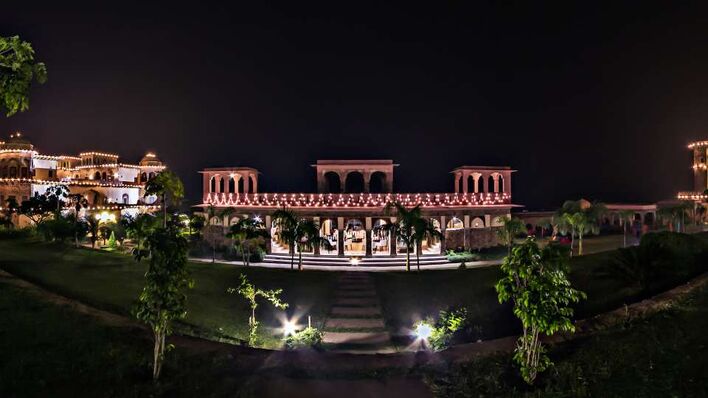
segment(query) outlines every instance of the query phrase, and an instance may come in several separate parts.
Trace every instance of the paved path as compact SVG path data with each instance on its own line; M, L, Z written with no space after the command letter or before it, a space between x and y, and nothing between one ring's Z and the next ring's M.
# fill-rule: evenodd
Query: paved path
M348 272L341 275L338 282L336 296L325 323L323 343L332 347L332 351L355 353L390 353L396 351L391 342L390 336L385 326L376 289L368 273Z
M382 272L405 271L405 265L397 266L333 266L311 265L303 265L304 270L332 271L347 272ZM485 261L467 262L465 268L483 268L492 266L496 266L502 263L502 260L489 260ZM448 263L450 264L421 265L421 270L447 270L459 268L459 263ZM258 267L278 269L291 269L289 264L283 264L263 262L251 263L250 267ZM243 266L242 261L236 261L216 260L215 263L225 264L229 264L237 266ZM212 259L190 257L188 261L203 263L212 263Z

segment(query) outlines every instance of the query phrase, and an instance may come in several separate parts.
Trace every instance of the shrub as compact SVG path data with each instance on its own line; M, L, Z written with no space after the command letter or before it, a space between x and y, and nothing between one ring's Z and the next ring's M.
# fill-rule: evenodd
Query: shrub
M417 322L414 326L414 330L418 330L423 326L427 326L430 331L427 341L431 349L435 351L443 350L450 346L454 341L458 340L458 335L465 329L468 324L468 314L465 308L446 310L440 311L437 321L435 321L431 318Z
M2 227L4 228L0 228L0 240L5 239L16 239L27 238L31 236L33 232L33 229L28 227L24 228L6 228Z
M457 252L450 250L448 250L446 254L448 261L455 263L460 263L478 261L481 259L481 255L467 251Z
M316 328L310 326L298 332L291 334L284 339L285 343L285 348L289 350L308 348L319 348L322 342L323 334L321 331Z

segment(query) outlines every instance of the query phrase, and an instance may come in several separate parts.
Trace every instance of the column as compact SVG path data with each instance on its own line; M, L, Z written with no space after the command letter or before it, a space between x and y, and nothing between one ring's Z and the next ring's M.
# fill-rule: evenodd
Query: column
M394 257L397 256L396 245L397 247L396 237L391 233L389 233L390 256ZM390 220L391 224L396 222L396 218L391 216Z
M270 215L266 215L265 218L265 225L266 231L270 233L271 232L272 224L272 220ZM266 242L266 253L272 253L271 239L269 238L265 240Z
M362 174L364 179L364 191L365 193L369 193L370 191L370 186L371 172L363 172L362 170Z
M461 176L462 180L462 192L466 194L467 193L469 192L468 181L469 172L463 172Z
M478 173L474 173L476 174L473 174L474 188L474 192L477 193L479 192L479 182L480 176Z
M344 218L342 217L338 217L337 220L338 237L337 248L338 252L338 256L343 257L344 257Z
M463 218L463 246L466 250L467 249L469 248L467 243L468 241L468 236L470 232L470 216L468 215L464 215Z
M441 242L441 254L445 255L446 251L446 217L441 215L440 220L440 225L442 237Z
M346 179L347 173L345 172L337 172L340 180L340 189L341 193L345 193Z
M245 173L242 177L244 182L243 184L244 190L244 194L246 194L250 192L250 173Z
M318 256L320 255L320 251L321 245L319 244L317 244L313 246L314 256ZM313 217L313 221L318 227L318 231L321 224L320 223L320 218L318 217ZM321 232L320 235L321 237Z
M365 220L365 256L367 257L371 257L372 255L372 242L371 238L372 226L372 218L370 217L366 217Z

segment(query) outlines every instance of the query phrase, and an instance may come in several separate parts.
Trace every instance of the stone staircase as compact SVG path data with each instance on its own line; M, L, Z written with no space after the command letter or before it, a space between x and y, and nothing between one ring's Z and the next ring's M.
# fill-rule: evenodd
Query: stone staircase
M325 323L323 341L326 347L337 352L343 352L367 354L374 353L388 353L396 351L391 342L390 336L385 326L377 293L368 273L358 272L348 272L342 274L338 282L336 296Z
M303 255L303 265L353 267L350 257L342 257L322 255L317 256L311 255ZM388 266L405 266L405 255L400 255L395 257L385 256L357 257L359 266L387 267ZM445 255L429 255L425 254L420 257L420 262L421 266L430 265L437 265L450 264ZM264 262L275 264L281 264L290 265L291 257L287 254L265 254ZM416 265L415 256L411 256L411 267L415 269ZM297 254L295 257L295 266L297 266Z

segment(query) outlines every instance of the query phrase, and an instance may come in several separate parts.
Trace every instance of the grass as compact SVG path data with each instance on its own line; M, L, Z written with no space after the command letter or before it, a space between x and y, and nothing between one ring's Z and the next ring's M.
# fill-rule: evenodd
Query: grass
M494 396L499 397L626 397L708 397L708 287L704 287L689 298L671 309L641 320L630 321L584 339L579 339L553 348L549 354L556 365L540 376L534 387L528 387L521 380L508 355L501 355L454 367L443 373L430 374L429 382L438 397Z
M200 334L244 340L248 338L247 322L250 311L246 300L239 296L228 294L226 288L238 286L240 273L246 273L250 281L258 287L268 289L283 288L283 299L291 305L286 313L275 309L265 303L260 304L257 311L257 318L262 325L261 332L265 347L275 347L281 343L276 329L281 325L278 317L298 315L311 315L315 326L323 323L333 297L336 274L325 272L304 272L276 270L260 268L243 268L220 264L189 263L189 268L196 285L188 294L188 315L184 322L186 326ZM123 314L129 313L144 284L143 276L147 267L147 262L137 263L127 255L49 244L31 240L0 240L0 268L54 291L104 309Z
M494 287L501 275L497 267L491 268L452 270L443 272L437 271L376 273L372 274L380 296L385 318L392 333L396 334L405 328L410 328L417 320L429 317L436 317L440 310L444 310L454 307L463 307L467 308L472 325L483 340L515 334L520 331L518 321L512 313L510 304L499 305ZM580 257L574 257L571 261L571 279L573 286L587 293L588 300L580 303L576 309L576 317L582 318L619 307L626 302L636 301L638 288L624 286L620 281L594 278L594 271L612 259L613 252L604 252Z

